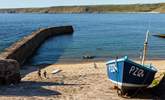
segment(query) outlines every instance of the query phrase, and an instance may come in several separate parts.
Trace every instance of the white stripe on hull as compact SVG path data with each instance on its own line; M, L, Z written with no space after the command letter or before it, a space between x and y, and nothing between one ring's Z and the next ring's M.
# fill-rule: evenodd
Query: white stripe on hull
M120 86L120 87L124 86L125 87L133 87L131 88L136 87L134 88L139 87L147 87L149 85L143 84L136 84L124 83L119 82L115 81L114 81L110 79L111 82L115 84Z

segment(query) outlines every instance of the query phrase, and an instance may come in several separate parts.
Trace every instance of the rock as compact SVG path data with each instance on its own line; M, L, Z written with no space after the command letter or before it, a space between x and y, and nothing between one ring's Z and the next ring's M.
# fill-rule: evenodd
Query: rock
M85 55L84 54L83 59L94 59L95 57L96 56Z
M20 82L21 78L19 68L20 67L18 62L15 60L10 59L6 59L0 58L0 70L1 68L0 73L0 84L11 84L11 83L15 84Z

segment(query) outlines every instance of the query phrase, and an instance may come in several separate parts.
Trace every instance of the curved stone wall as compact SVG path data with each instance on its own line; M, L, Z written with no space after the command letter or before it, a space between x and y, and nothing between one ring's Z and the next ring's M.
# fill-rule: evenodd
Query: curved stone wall
M23 38L12 45L4 50L5 51L0 54L1 59L2 58L7 59L11 59L16 60L21 66L31 55L32 57L32 55L41 44L48 38L54 36L62 35L67 34L72 34L73 32L73 27L71 26L61 26L59 27L52 27L44 29L39 29L38 31L34 32L31 34L25 37L23 37Z

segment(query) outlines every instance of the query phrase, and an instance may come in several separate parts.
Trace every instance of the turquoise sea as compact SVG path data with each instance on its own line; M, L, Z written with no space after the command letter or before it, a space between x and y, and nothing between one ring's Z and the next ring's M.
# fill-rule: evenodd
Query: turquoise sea
M49 39L41 46L33 57L29 60L28 64L40 64L62 62L71 62L82 61L82 55L92 55L97 57L93 60L106 60L111 59L117 57L115 56L121 57L126 55L133 59L139 59L140 53L142 51L145 34L148 28L152 34L161 33L165 33L165 14L133 13L119 13L99 14L92 14L0 14L0 51L2 52L5 48L9 46L16 41L21 38L40 28L55 26L68 25L73 25L74 29L74 34L69 36L65 36L53 37ZM148 59L165 59L165 39L154 37L150 35L149 42L149 48Z

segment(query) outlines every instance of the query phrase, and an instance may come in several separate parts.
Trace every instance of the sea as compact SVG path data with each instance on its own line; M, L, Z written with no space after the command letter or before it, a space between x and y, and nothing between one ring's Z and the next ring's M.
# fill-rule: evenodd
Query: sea
M110 13L104 14L100 13L82 14L30 14L0 14L0 52L3 52L4 49L8 47L13 43L39 29L40 28L44 28L58 26L72 25L74 29L73 35L65 35L56 37L52 37L45 41L32 57L28 60L28 64L35 65L41 64L64 63L68 63L75 62L84 61L83 56L85 55L94 56L94 59L90 59L93 61L98 61L102 60L107 61L111 59L127 56L131 59L139 60L142 53L145 36L148 29L150 32L148 47L147 59L165 59L165 39L152 36L152 35L160 33L165 34L165 14L151 13Z

